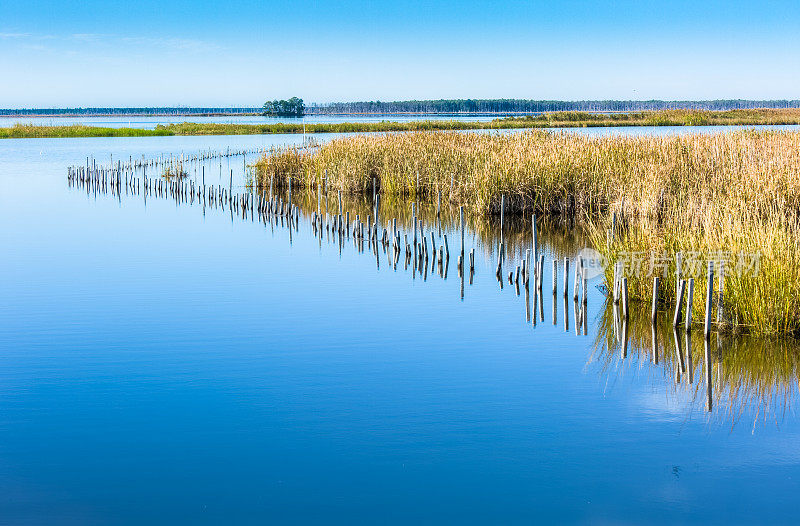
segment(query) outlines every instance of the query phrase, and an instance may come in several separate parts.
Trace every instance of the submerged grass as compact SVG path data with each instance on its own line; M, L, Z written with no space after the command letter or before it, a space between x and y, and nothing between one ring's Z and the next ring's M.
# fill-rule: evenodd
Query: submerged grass
M501 118L490 121L462 121L448 120L357 122L307 124L298 123L246 124L218 123L187 123L159 125L152 131L132 128L109 128L85 126L41 126L26 124L18 124L10 128L0 128L0 138L96 137L129 137L171 135L236 135L322 133L382 132L456 130L489 130L531 128L552 128L638 126L773 125L800 124L800 109L757 109L721 111L679 110L649 111L611 114L580 112L555 112L534 116Z
M533 131L516 134L456 134L429 132L347 137L333 140L314 151L295 148L272 151L257 163L257 175L266 186L271 176L301 186L317 186L326 175L329 186L350 193L371 192L373 177L384 196L404 196L433 201L440 192L443 200L463 205L479 216L498 214L501 195L506 195L506 210L513 213L558 213L589 220L594 245L611 260L639 257L638 267L631 263L627 269L631 298L649 301L653 273L675 274L674 254L680 251L702 262L691 269L696 277L695 320L702 321L705 260L727 261L723 303L726 323L756 333L798 333L800 329L800 143L800 133L748 131L678 137L586 137L573 134ZM662 297L674 297L675 279L662 279ZM620 218L613 243L606 236L612 213ZM743 268L738 267L742 253L748 257ZM663 266L650 265L657 255Z

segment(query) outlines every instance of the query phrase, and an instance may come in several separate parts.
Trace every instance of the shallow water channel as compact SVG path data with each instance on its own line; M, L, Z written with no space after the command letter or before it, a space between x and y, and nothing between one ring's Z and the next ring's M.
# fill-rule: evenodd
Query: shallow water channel
M587 242L581 226L541 220L538 249L545 257L542 289L507 277L531 247L530 217L509 218L503 226L467 216L464 242L466 254L475 249L475 271L458 271L461 235L457 206L423 202L417 210L438 249L448 239L449 258L414 264L389 246L312 225L316 209L338 212L338 194L297 191L292 199L299 213L294 220L188 196L67 182L67 167L172 156L262 148L303 140L301 135L27 140L0 141L0 275L0 523L63 524L374 522L476 523L583 522L794 522L800 477L800 421L795 413L800 355L794 343L743 338L674 334L667 319L652 334L647 311L618 323L597 278L589 280L585 307L573 299L574 275L563 296L563 259L574 259ZM255 197L246 180L253 154L186 162L190 181ZM379 205L378 227L412 238L411 202L387 200ZM375 216L372 195L342 198L342 210L365 221ZM507 252L501 281L495 275L500 237ZM552 260L559 261L556 295L552 289Z

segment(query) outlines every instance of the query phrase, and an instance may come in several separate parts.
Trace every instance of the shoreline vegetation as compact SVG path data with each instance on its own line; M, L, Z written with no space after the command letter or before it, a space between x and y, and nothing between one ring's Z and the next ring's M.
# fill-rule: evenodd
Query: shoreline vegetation
M767 100L739 99L689 100L555 100L517 99L429 99L423 100L380 101L357 101L302 104L303 112L309 115L457 115L519 115L569 111L602 112L620 112L674 110L703 110L714 111L767 108L779 109L788 108L800 108L800 100L775 99ZM248 106L178 106L166 107L151 106L147 107L89 107L57 108L0 108L1 117L127 116L205 116L258 115L263 113L265 108Z
M704 321L705 261L726 261L722 300L715 308L713 320L722 304L718 328L762 334L797 335L800 331L800 179L800 132L743 130L738 132L679 136L624 136L590 137L567 133L533 130L515 134L451 134L422 131L404 134L357 135L334 139L313 150L294 147L269 151L255 165L260 184L281 183L313 188L323 183L346 193L371 193L373 177L381 194L425 201L436 200L441 192L442 201L463 206L476 216L496 216L500 211L501 196L505 196L506 213L554 215L588 223L593 244L610 263L637 254L644 258L639 269L632 265L625 269L632 301L650 302L653 274L649 272L650 256L664 257L659 309L671 310L676 294L676 254L693 255L700 262L691 274L684 265L682 278L694 277L696 293L692 306L695 323ZM758 255L758 268L736 269L741 254ZM607 288L613 281L613 265L608 263L604 274ZM617 218L614 234L609 234L613 216Z
M755 109L719 111L679 110L649 111L622 113L555 112L533 116L509 117L485 121L431 120L399 122L395 121L328 123L305 124L301 122L293 123L240 124L226 123L189 123L159 125L154 129L96 127L79 125L57 126L42 126L30 124L17 124L12 127L0 128L0 138L132 137L166 136L287 134L408 132L560 128L642 126L716 126L739 125L800 125L800 109Z

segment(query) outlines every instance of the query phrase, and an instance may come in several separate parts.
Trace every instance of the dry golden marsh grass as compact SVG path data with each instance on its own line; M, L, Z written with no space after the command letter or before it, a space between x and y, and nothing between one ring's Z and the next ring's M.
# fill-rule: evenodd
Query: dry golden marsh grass
M529 131L505 134L429 132L353 136L333 140L314 150L292 148L268 153L256 165L263 185L272 177L282 180L290 177L295 185L316 187L327 176L328 187L350 193L371 192L374 177L383 195L435 201L440 191L443 200L464 206L480 217L498 214L501 195L506 195L506 210L511 213L568 214L588 222L596 248L614 261L636 254L645 259L641 273L628 268L631 298L649 301L653 274L647 269L654 256L669 258L679 251L704 263L696 269L695 320L703 320L705 260L725 261L724 310L726 324L757 333L797 333L800 328L800 264L798 216L800 209L800 132L740 131L705 135L588 137L564 132ZM662 297L674 297L675 279L662 279ZM612 243L606 237L613 213L619 218ZM674 261L662 269L666 276L674 275Z

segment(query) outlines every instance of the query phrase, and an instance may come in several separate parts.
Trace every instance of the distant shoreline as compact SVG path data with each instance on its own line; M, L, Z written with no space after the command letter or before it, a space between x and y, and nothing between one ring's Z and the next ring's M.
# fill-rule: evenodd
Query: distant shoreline
M0 138L132 137L163 136L233 135L397 132L524 129L601 127L769 125L800 125L800 109L764 110L695 111L677 110L619 113L561 112L492 119L488 121L439 120L318 123L292 122L251 124L231 123L196 123L188 122L164 125L159 124L153 129L123 127L119 128L79 125L53 125L17 124L11 127L0 127Z
M46 113L36 114L2 114L0 118L13 119L38 118L69 118L92 117L117 117L121 118L136 117L220 117L265 116L260 113L168 113L66 113L50 114ZM318 113L310 112L301 117L279 117L299 120L305 117L334 116L371 116L375 117L412 116L447 116L492 117L538 115L546 112L400 112L384 113L364 112ZM599 114L630 113L629 111L613 111L597 110L595 111L586 111L585 113Z

